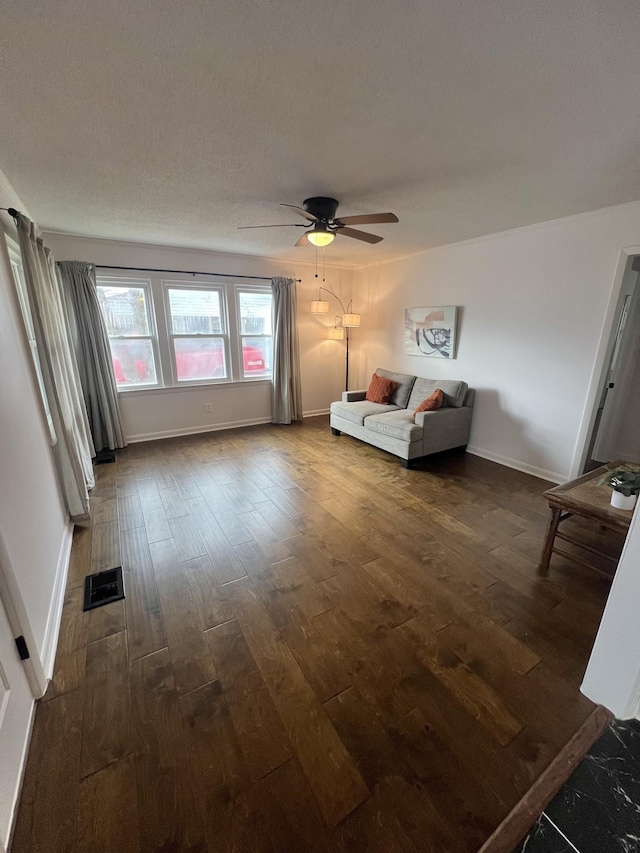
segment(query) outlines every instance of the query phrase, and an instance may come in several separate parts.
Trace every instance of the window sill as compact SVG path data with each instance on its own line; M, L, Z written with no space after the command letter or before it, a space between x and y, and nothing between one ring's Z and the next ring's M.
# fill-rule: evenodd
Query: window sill
M176 392L192 391L200 389L209 391L215 388L244 387L256 385L271 385L272 381L269 377L264 379L250 379L235 381L208 383L202 383L182 384L178 386L157 386L141 388L118 389L118 394L124 396L143 396Z

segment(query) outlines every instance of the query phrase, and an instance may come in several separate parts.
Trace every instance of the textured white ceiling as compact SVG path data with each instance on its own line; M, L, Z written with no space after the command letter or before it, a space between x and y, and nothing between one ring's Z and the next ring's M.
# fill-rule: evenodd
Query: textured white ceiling
M339 237L327 251L327 261L357 264L387 259L421 249L640 198L639 164L640 4L635 0L244 0L63 0L3 2L0 30L0 165L43 229L254 254L312 259L312 247L291 248L302 229L236 231L238 225L298 221L277 203L301 203L306 196L322 194L338 197L342 215L392 210L401 224L368 227L386 238L375 247Z

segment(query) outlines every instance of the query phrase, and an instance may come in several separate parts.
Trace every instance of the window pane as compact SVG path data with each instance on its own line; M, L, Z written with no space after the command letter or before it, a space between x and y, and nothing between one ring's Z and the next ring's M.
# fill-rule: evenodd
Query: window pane
M141 385L156 384L157 380L152 343L150 340L125 340L111 339L110 341L115 378L119 387L127 387Z
M246 335L272 335L272 297L270 293L250 291L241 291L239 295L239 300L241 327L241 334Z
M182 381L189 380L222 379L227 377L224 343L221 339L213 338L175 338L174 343L175 357L178 380Z
M267 376L272 374L272 359L273 349L271 337L260 337L254 338L248 337L244 337L242 341L243 345L242 349L243 355L243 374L244 378L248 378L260 376Z
M109 336L145 336L150 335L146 302L146 294L144 288L123 286L99 285L97 289L99 299Z
M219 292L210 290L192 290L184 288L178 289L168 289L172 332L176 334L218 334L223 332L223 327Z

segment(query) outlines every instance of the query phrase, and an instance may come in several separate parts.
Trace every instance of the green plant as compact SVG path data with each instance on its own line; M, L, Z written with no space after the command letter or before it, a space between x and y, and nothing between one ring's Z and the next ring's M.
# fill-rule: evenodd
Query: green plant
M636 495L640 493L640 471L624 467L620 467L611 471L600 481L628 497L632 495Z

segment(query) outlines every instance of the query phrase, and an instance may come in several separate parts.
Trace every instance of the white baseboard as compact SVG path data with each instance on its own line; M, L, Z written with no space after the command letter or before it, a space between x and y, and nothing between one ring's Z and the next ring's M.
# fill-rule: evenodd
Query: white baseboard
M45 631L41 659L46 679L50 680L53 674L63 606L73 537L74 524L69 523L65 530L57 564L55 581Z
M467 452L469 453L531 475L559 484L567 481L567 477L556 472L547 470L489 451L483 449L472 445L467 445Z
M136 443L173 437L177 437L214 431L219 431L263 424L271 423L271 417L265 418L251 419L204 425L133 435L126 436L127 443ZM329 414L329 409L310 410L302 413L304 418L325 415Z
M245 420L203 425L134 435L127 435L126 438L127 443L135 443L189 435L238 428L263 424L271 422L271 417L266 418L250 419Z
M29 749L31 744L35 719L36 703L34 698L30 708L26 735L22 751L20 767L21 767L19 778L15 789L14 798L12 805L7 837L6 842L6 846L4 849L0 838L0 851L9 850L10 848L19 806L24 782Z

